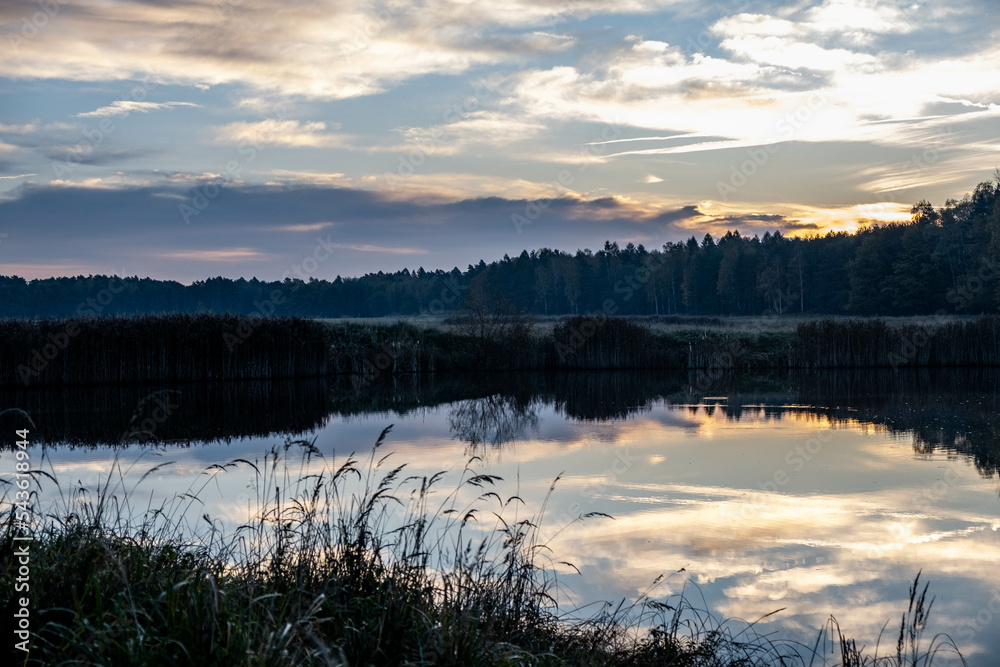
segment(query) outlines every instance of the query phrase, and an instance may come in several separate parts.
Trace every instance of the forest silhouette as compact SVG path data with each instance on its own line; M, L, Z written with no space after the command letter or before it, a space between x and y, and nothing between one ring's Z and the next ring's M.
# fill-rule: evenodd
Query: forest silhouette
M1000 301L1000 185L1000 175L995 182L981 182L972 193L937 208L923 200L914 205L910 222L863 225L857 233L835 232L803 238L789 238L778 232L749 237L732 230L716 240L710 234L680 242L668 242L655 249L609 241L599 250L582 249L572 253L545 248L449 271L420 269L323 280L307 277L272 282L216 277L186 285L173 281L99 275L28 280L15 276L0 276L0 317L55 317L146 313L201 312L318 317L365 317L439 315L459 311L469 294L486 291L498 294L522 312L544 315L580 314L601 311L611 300L617 315L702 315L729 316L805 314L890 315L955 314L997 312Z

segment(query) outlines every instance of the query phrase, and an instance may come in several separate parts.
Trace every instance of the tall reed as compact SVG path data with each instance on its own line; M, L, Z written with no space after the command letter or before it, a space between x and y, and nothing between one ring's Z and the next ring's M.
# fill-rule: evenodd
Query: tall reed
M452 327L419 329L407 323L336 323L332 325L296 318L239 317L228 315L168 315L57 320L0 320L0 384L30 386L171 381L267 379L352 373L367 382L379 377L445 371L676 369L755 370L767 368L877 368L969 366L1000 366L1000 315L927 323L889 323L881 319L823 319L800 323L794 332L748 329L656 331L643 321L622 317L574 316L557 323L549 333L536 333L527 321L516 321L509 326L486 326L472 319L458 319Z
M800 323L796 331L796 347L793 364L800 367L819 368L860 368L922 366L1000 366L1000 315L990 315L958 320L951 319L920 325L911 323L891 324L881 319L823 319Z
M62 320L0 320L0 384L45 385L207 380L258 379L317 376L328 373L330 334L328 328L315 321L288 317L282 318L174 314L100 318L91 317Z

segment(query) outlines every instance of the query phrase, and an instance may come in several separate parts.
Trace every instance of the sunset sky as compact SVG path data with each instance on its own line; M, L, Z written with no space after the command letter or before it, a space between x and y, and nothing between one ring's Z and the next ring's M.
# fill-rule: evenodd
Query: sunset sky
M332 253L314 272L318 279L408 268L447 269L539 247L598 249L607 239L655 246L711 232L811 234L856 229L859 220L908 220L910 205L923 198L939 206L989 179L1000 160L1000 20L996 0L813 0L701 2L686 0L469 0L418 2L211 0L49 0L41 2L6 0L0 10L0 274L32 278L95 273L135 274L188 282L212 276L278 278L322 246Z

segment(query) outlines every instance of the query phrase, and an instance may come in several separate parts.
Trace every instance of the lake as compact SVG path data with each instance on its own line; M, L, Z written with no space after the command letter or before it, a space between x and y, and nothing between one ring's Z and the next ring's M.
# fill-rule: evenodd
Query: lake
M33 459L60 482L41 481L38 504L59 503L76 484L95 489L119 463L133 508L152 506L193 489L201 501L190 509L194 521L203 513L231 528L244 521L254 493L246 466L204 474L209 466L240 458L259 461L268 449L289 439L310 439L325 457L336 461L353 451L365 456L384 427L394 425L379 453L415 476L448 471L440 483L442 497L457 484L470 457L475 471L504 478L485 490L522 499L524 517L545 509L543 535L558 563L560 606L569 613L590 614L596 601L632 600L645 593L662 600L683 590L690 601L715 613L752 622L774 611L757 628L811 644L832 613L859 645L874 646L883 627L882 654L893 651L910 584L919 571L935 597L929 632L949 632L975 667L994 665L1000 646L1000 373L994 370L790 372L752 376L636 372L410 377L365 385L345 379L299 382L202 384L1 391L0 408L24 409L33 422ZM7 412L0 419L5 436L26 423L21 413ZM8 476L13 469L12 453L4 451L0 468ZM572 519L586 513L609 514L578 521ZM491 527L485 505L479 523ZM140 481L148 469L170 462Z

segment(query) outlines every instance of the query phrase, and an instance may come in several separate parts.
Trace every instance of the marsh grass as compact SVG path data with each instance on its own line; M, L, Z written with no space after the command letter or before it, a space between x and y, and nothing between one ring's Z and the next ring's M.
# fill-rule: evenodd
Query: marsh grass
M180 382L198 380L241 380L323 376L329 373L330 333L327 327L316 321L291 317L238 316L227 314L164 314L150 315L34 320L0 319L0 385L44 386L49 385L138 383L152 381Z
M869 368L909 366L919 367L944 366L982 367L1000 365L1000 315L985 315L966 319L940 318L933 320L895 323L879 318L855 319L823 319L800 323L796 330L794 365L807 368Z
M635 601L565 611L559 608L557 566L574 567L557 561L543 538L553 533L543 522L554 482L536 514L528 514L519 495L500 496L500 477L475 472L476 456L470 459L453 489L441 489L444 473L413 477L382 450L388 427L365 457L328 458L310 441L287 441L257 460L238 459L208 467L186 491L158 505L142 501L144 484L170 463L160 462L139 475L140 460L125 465L117 457L110 473L94 488L62 489L50 474L36 471L37 482L56 485L58 501L37 523L31 548L32 648L26 664L51 665L666 665L685 667L817 666L930 667L948 640L936 637L927 652L920 648L931 605L914 582L895 657L864 657L831 619L813 647L779 639L759 629L759 623L719 619L685 591L662 600L653 596L660 579ZM235 474L252 471L246 520L226 521L201 512L202 498L219 475ZM0 537L0 603L8 619L14 608L15 523L7 508ZM24 664L25 656L11 647L10 664ZM825 650L835 637L841 650L840 658ZM573 521L599 520L607 516L592 512Z
M320 321L297 318L241 317L230 315L157 315L59 320L0 320L0 362L0 386L46 386L213 380L268 380L349 374L370 383L379 377L447 371L486 371L668 369L759 370L770 368L875 368L967 366L1000 366L1000 315L965 318L829 318L817 319L717 318L573 316L541 324L506 308L476 309L435 326L402 321Z
M863 647L859 650L855 640L845 636L837 620L831 616L817 643L817 649L825 634L832 641L834 653L839 651L840 667L932 667L938 660L947 660L947 665L968 665L958 647L948 635L939 633L932 637L925 649L923 638L927 629L933 600L927 601L929 584L925 583L923 589L920 588L920 572L910 587L908 607L902 615L894 652L880 655L881 642L889 623L883 627L872 655L865 655Z

